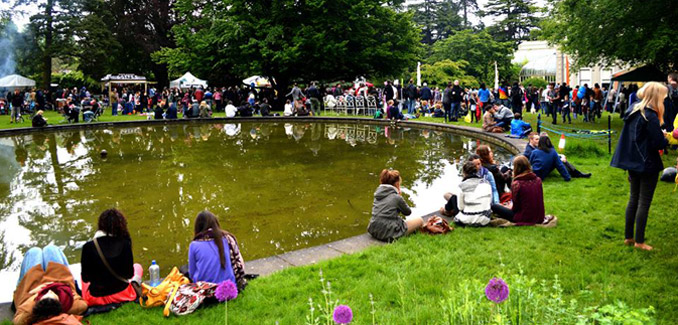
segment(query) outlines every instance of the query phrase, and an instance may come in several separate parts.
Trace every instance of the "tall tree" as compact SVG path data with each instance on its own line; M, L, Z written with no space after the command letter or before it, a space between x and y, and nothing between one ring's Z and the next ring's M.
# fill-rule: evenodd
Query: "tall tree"
M410 6L409 9L413 14L414 21L422 27L422 42L430 45L441 39L443 39L455 31L462 29L462 17L459 16L460 6L455 2L451 0L425 0L420 3Z
M655 65L664 70L678 70L678 43L675 38L678 33L678 1L672 0L640 1L624 1L608 0L584 1L565 0L552 2L552 11L542 25L543 36L552 42L560 45L564 51L572 55L577 65L609 64L624 63L632 64L647 63Z
M15 5L30 5L39 7L39 13L30 17L30 28L37 41L38 48L34 49L39 53L40 61L41 77L40 79L42 88L49 88L52 70L52 60L55 58L68 58L72 52L74 44L73 29L74 22L78 19L82 13L78 9L78 0L46 0L44 3L37 0L19 0Z
M313 80L328 81L339 79L352 79L359 75L372 76L390 76L397 75L415 64L419 48L419 32L408 13L398 13L388 7L380 0L269 0L259 1L237 0L206 0L200 1L180 0L177 5L177 11L184 22L173 29L177 48L165 48L154 57L160 62L168 64L172 72L182 71L190 67L199 73L213 71L227 71L239 77L256 74L274 78L276 91L280 94L286 91L289 84L296 80L309 81Z
M502 41L513 41L516 47L521 40L526 40L530 38L530 30L538 25L539 19L536 15L538 8L533 4L533 0L490 0L483 12L484 16L496 17L497 23L490 28L490 30L494 37Z
M432 63L445 60L458 61L466 61L467 65L463 67L467 74L477 79L478 81L490 84L494 79L494 62L497 62L499 72L501 79L506 79L512 76L512 66L513 48L511 42L501 42L497 41L486 31L475 32L470 30L464 30L458 32L444 40L434 44L431 55L427 60L428 63Z
M470 26L468 22L468 12L472 10L476 11L480 10L478 5L477 0L458 0L458 6L460 7L463 14L462 16L463 18L463 25L465 28L469 28Z

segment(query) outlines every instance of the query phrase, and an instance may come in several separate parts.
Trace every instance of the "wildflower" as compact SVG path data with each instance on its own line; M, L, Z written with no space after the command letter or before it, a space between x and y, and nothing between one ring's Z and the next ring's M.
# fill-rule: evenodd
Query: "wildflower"
M498 304L502 302L508 298L509 294L509 288L503 279L494 277L489 282L485 289L485 293L487 298L492 301Z
M338 305L334 310L333 316L333 320L338 324L349 324L352 320L353 316L352 311L350 307L346 305Z
M215 295L217 299L221 302L227 301L235 299L238 295L238 290L235 284L230 280L219 283L215 291Z

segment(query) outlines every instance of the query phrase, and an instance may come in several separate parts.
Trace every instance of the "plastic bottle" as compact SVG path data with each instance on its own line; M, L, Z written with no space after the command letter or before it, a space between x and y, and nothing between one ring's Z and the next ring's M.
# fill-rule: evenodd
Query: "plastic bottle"
M159 265L157 265L155 260L153 260L151 266L149 267L150 283L151 286L156 286L160 283L159 278L160 280L160 270Z

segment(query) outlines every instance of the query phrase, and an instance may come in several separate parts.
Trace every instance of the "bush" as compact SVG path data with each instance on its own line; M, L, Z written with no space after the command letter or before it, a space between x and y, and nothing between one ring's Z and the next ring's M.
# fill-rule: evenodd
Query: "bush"
M66 73L57 73L52 75L52 83L57 83L59 88L67 88L71 89L75 87L79 89L84 86L91 91L99 91L99 82L90 77L85 77L81 71L73 71Z
M547 84L548 84L547 81L541 78L532 77L527 79L522 82L522 85L526 86L531 84L533 86L539 88L546 88Z

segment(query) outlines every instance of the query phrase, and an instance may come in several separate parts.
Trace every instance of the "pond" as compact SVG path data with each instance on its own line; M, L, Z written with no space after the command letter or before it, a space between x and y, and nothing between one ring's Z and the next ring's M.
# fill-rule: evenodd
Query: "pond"
M193 221L198 212L207 209L218 215L222 227L237 235L246 261L316 245L364 233L370 217L373 192L378 184L378 174L384 168L399 169L403 177L403 194L414 209L414 213L423 215L444 205L442 194L461 181L456 164L479 146L479 141L445 132L422 129L409 129L363 124L242 122L237 124L215 124L201 123L121 127L38 133L0 138L0 236L0 270L17 271L20 265L22 254L32 246L42 246L52 243L63 248L71 263L79 263L81 246L94 235L98 215L107 208L116 207L127 216L136 261L147 267L153 258L163 267L186 264L188 246L193 235ZM494 147L498 161L508 160L509 152ZM108 158L99 156L102 149L108 150Z

